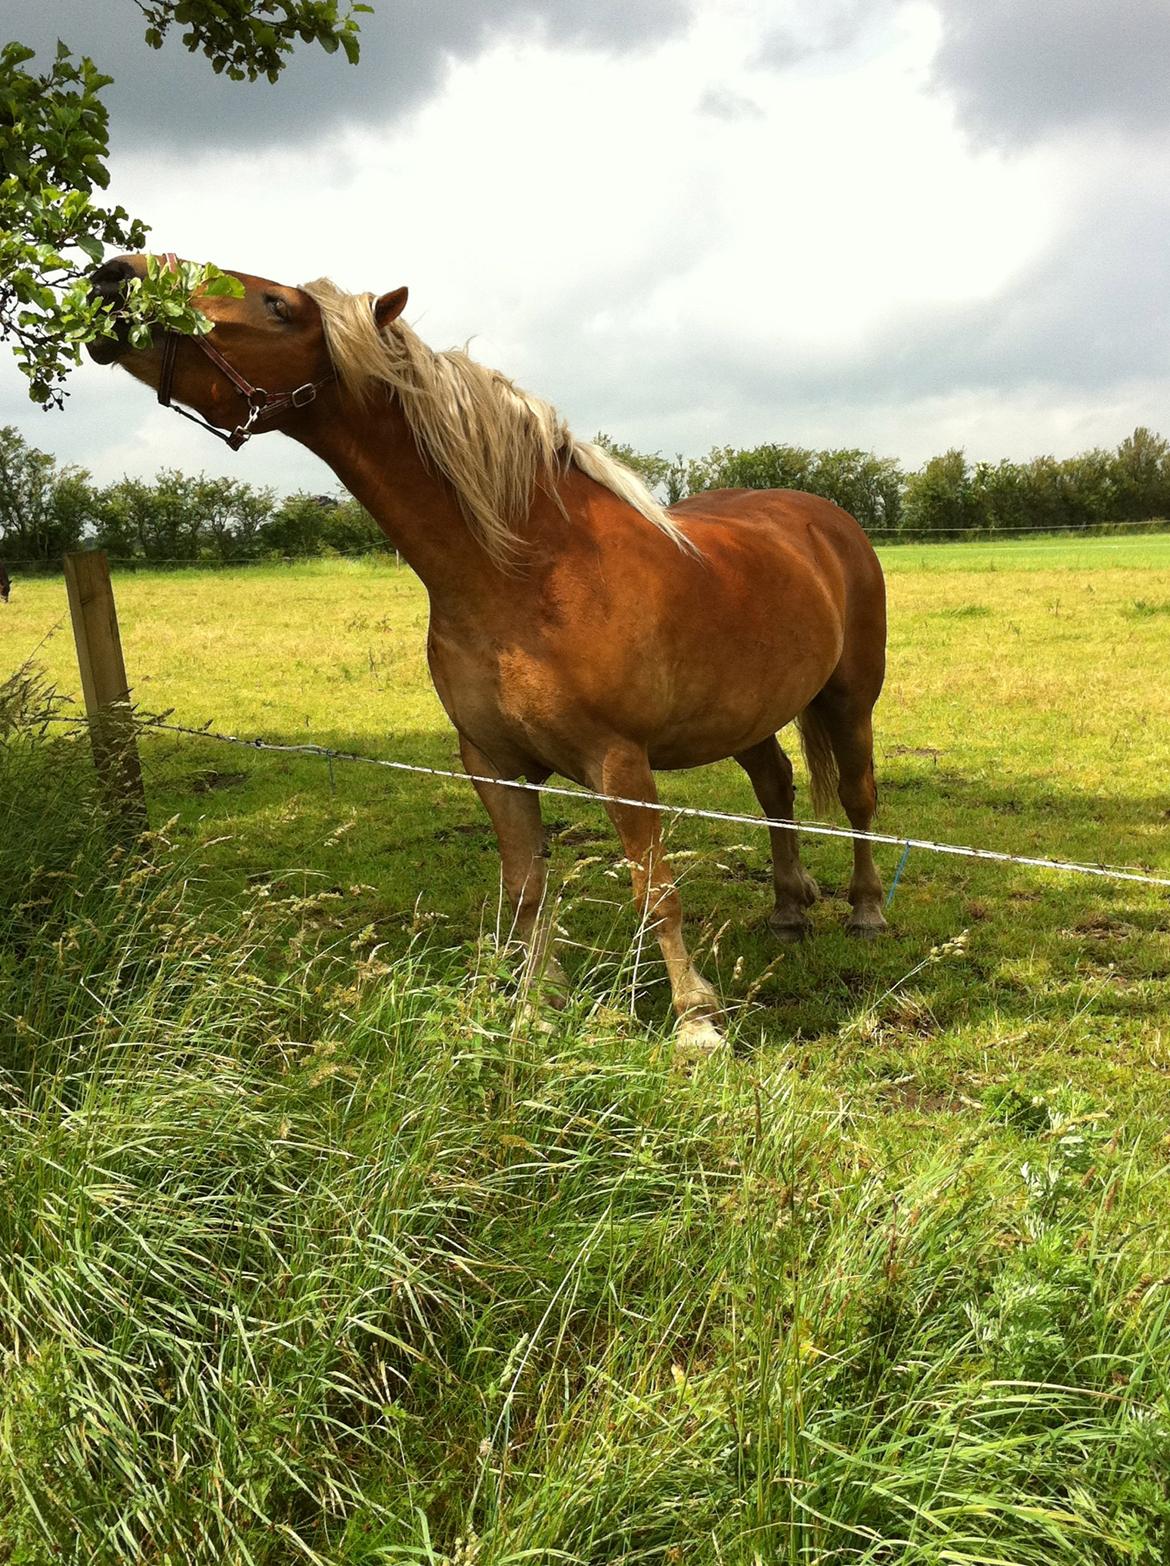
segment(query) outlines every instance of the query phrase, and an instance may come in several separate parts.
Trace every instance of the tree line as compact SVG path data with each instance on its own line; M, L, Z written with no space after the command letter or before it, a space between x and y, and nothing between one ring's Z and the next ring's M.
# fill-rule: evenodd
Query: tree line
M669 503L715 487L790 488L821 494L853 514L869 532L884 538L929 539L969 532L1053 531L1170 518L1170 441L1140 426L1114 450L1092 450L1064 460L1045 455L1026 462L970 463L961 450L951 450L906 473L895 460L852 449L817 451L782 443L741 450L720 446L698 460L643 453L599 435L598 442L633 467ZM59 465L53 457L28 445L13 427L0 428L0 554L12 564L53 564L67 551L95 546L126 562L231 564L268 557L298 557L386 550L391 547L368 512L352 497L299 492L286 496L236 480L162 469L153 482L127 478L101 487L83 468Z
M1026 462L970 462L962 450L952 449L907 473L897 461L857 449L813 450L789 444L767 444L744 450L718 446L699 459L646 454L599 436L599 442L638 471L671 504L692 494L716 488L788 488L813 492L838 503L874 535L912 539L966 532L1055 531L1170 517L1170 441L1140 426L1114 450L1095 449L1062 459L1045 455Z
M101 487L82 467L58 465L53 457L28 445L12 427L0 428L0 554L11 564L54 564L67 552L86 547L100 548L124 562L233 564L263 558L392 549L370 514L352 497L296 493L279 498L274 490L223 477L190 476L173 469L162 469L151 483L129 477Z

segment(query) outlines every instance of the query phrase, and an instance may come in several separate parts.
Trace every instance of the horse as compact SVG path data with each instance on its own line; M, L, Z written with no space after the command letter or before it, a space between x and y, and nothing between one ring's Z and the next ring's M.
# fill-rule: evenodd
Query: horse
M505 786L516 779L539 785L555 773L601 794L629 864L636 906L661 948L682 1044L700 1052L723 1043L721 1003L687 952L679 894L664 850L654 773L734 758L747 774L770 828L775 905L768 924L781 939L803 936L818 888L801 863L794 822L793 769L776 733L795 719L808 765L814 809L824 811L835 792L855 833L868 831L876 808L871 716L884 678L886 623L883 573L865 532L851 516L825 499L794 491L727 490L698 493L666 510L635 474L597 445L576 439L555 409L461 351L432 351L403 319L408 289L349 295L325 278L296 288L236 270L239 295L194 296L212 326L205 336L180 337L159 327L137 348L119 311L132 280L146 276L147 256L129 255L104 263L91 276L92 291L110 313L109 335L89 345L95 361L119 364L169 405L237 447L253 435L278 430L314 452L365 507L426 587L430 608L426 654L434 687L458 735L460 755L494 827L515 934L524 948L523 991L563 1002L566 980L554 953L539 793ZM866 938L884 929L881 884L868 840L854 836L847 929Z

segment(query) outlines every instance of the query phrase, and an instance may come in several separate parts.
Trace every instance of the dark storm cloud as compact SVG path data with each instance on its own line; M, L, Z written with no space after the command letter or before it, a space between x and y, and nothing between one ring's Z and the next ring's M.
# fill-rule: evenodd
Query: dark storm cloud
M362 59L351 68L340 53L327 57L319 47L300 45L278 83L231 83L215 76L204 56L187 53L175 28L161 51L150 50L143 41L144 20L132 0L7 0L3 13L7 34L50 56L59 37L77 54L86 53L116 82L105 93L115 144L122 149L144 137L157 144L200 149L246 143L259 149L280 142L303 143L348 122L387 122L415 108L434 91L451 61L470 58L501 37L529 33L565 45L619 53L644 47L683 28L692 10L692 0L494 0L490 7L481 0L373 0L376 14L362 18Z
M1133 131L1170 122L1170 6L1163 0L974 0L935 0L945 27L934 65L935 82L954 95L966 125L984 140L1027 144L1053 132L1088 123L1109 123Z
M932 73L935 86L953 97L968 128L984 141L1025 144L1076 125L1105 122L1131 131L1170 123L1170 4L1165 0L932 0L943 27ZM781 71L855 50L907 0L807 0L791 10L788 20L763 34L755 63Z

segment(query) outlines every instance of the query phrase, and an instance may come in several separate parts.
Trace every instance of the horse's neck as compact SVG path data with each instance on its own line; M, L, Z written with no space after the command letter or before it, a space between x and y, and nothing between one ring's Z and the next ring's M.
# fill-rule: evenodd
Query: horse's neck
M346 410L345 416L331 419L300 438L328 464L351 494L370 512L390 542L425 583L433 601L472 606L489 579L497 585L502 576L468 528L451 485L426 467L403 417L391 403L368 410Z

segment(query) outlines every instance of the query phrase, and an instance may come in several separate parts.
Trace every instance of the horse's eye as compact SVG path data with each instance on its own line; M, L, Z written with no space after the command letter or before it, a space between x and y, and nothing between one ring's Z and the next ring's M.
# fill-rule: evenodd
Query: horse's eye
M271 294L265 294L264 301L268 312L277 319L287 323L292 317L287 302L279 296Z

